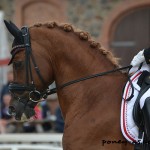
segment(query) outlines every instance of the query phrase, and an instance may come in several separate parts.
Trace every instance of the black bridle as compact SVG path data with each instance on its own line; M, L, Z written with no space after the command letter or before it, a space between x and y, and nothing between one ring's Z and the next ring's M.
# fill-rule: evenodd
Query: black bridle
M46 90L41 92L37 90L37 89L34 82L31 69L31 61L38 76L40 80L43 85L46 85L46 83L43 78L37 65L34 57L32 53L31 45L30 41L30 37L28 27L24 27L20 30L22 31L22 36L24 40L24 44L13 47L12 52L11 50L12 58L9 64L11 63L16 54L22 50L22 48L25 48L25 63L26 79L26 83L24 84L14 83L10 83L9 88L9 90L13 93L15 93L15 91L28 91L29 93L29 100L36 103L40 101L41 98L44 98L44 100L47 96L57 92L57 90L61 89L72 84L93 78L106 75L111 73L126 69L128 69L132 67L131 65L125 67L119 68L105 72L100 73L88 76L75 80L71 81L52 89L47 88ZM16 96L18 100L21 100L21 96Z
M43 78L37 65L34 57L32 53L31 45L30 41L30 37L28 29L28 27L22 27L21 32L22 32L22 36L24 41L24 44L20 45L14 46L11 52L12 56L12 58L9 63L10 64L11 64L13 59L14 59L15 55L22 50L24 50L21 48L25 48L25 71L26 79L25 84L14 83L10 83L9 87L9 91L10 89L11 93L15 93L15 91L28 91L29 93L29 100L33 101L34 102L38 102L41 98L45 98L46 96L47 90L46 92L42 92L38 91L35 85L32 74L31 67L31 61L37 74L40 80L43 85L46 85L46 83ZM17 96L15 97L19 100L21 100L21 97Z

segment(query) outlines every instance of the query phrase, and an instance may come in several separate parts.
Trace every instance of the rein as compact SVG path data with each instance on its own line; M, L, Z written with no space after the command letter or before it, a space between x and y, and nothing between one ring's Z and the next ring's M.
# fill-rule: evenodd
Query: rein
M48 94L48 95L56 93L57 91L58 90L73 84L86 80L98 77L106 75L119 71L127 69L129 69L133 66L131 65L123 67L108 71L99 73L98 74L88 75L90 76L85 76L85 77L74 80L71 81L61 85L55 88L51 89L50 90Z
M73 84L86 80L102 76L126 69L130 69L132 67L131 65L119 68L105 72L103 72L96 74L91 75L68 82L57 87L52 89L47 88L45 91L41 92L36 89L33 78L31 68L31 61L32 61L34 68L42 84L45 85L45 82L43 78L40 73L40 71L33 56L31 47L29 31L28 32L28 27L24 27L20 30L22 31L22 36L24 40L24 44L15 46L12 50L11 52L12 56L12 59L11 59L9 64L11 64L16 54L22 50L17 48L25 48L25 56L26 82L25 84L12 83L9 85L9 89L11 92L16 91L29 91L29 100L35 103L39 102L40 100L40 99L44 98L44 100L47 96L57 92L58 90ZM18 96L17 98L20 102L21 99L22 98ZM29 83L29 79L31 79L31 83Z

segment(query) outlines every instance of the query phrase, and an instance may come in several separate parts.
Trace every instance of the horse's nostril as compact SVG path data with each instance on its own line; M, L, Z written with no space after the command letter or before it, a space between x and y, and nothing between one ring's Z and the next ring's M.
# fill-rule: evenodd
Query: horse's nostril
M9 113L11 116L15 116L16 115L16 111L14 107L13 106L9 106Z

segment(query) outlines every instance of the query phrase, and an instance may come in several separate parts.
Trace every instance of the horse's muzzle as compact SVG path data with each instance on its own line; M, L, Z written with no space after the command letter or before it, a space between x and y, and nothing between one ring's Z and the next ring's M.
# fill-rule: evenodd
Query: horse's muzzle
M9 110L8 110L10 115L13 116L17 115L16 114L16 111L14 106L9 106Z
M17 121L21 120L21 117L25 109L25 104L21 102L14 102L12 106L11 104L9 107L9 111L10 115L14 116L16 120L19 120Z
M12 104L14 105L9 106L9 114L15 117L16 120L21 121L21 118L23 114L25 115L27 119L31 119L29 118L35 115L34 106L29 103L29 102L26 104L23 103L19 101L20 102L16 101Z

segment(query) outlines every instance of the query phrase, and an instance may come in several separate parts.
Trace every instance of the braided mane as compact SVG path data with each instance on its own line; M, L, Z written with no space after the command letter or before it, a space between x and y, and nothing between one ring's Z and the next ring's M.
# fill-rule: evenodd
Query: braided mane
M44 26L48 28L59 28L65 31L66 32L72 32L76 35L82 40L87 41L87 42L91 48L94 48L99 49L102 54L106 56L106 57L115 67L119 67L117 58L115 58L111 52L103 48L100 43L97 42L91 39L91 36L89 35L90 34L79 29L76 29L73 25L65 23L61 24L59 24L56 22L48 22L43 24L41 23L37 23L32 26L31 25L31 29L33 27L39 27Z

